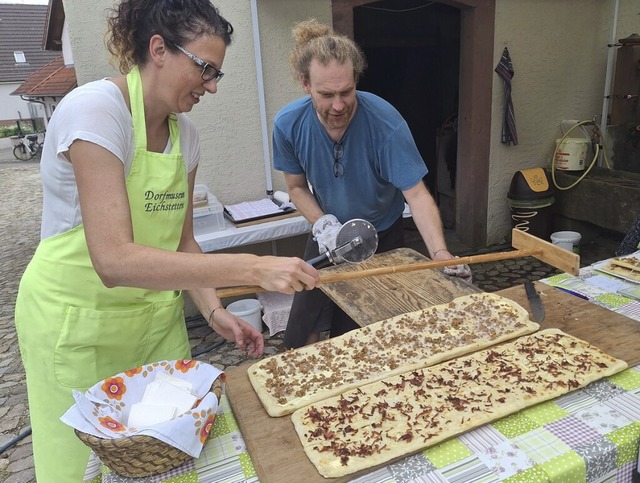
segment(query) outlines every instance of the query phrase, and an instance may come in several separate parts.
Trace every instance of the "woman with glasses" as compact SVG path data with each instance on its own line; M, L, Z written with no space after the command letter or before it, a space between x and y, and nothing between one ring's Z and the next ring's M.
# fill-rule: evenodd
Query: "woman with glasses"
M203 95L216 93L227 46L231 43L232 27L207 0L124 0L110 13L108 47L125 75L91 82L75 89L58 105L50 123L42 157L43 205L41 241L22 279L17 300L15 318L22 357L26 371L37 482L81 482L90 451L59 418L73 405L72 390L83 391L105 377L158 360L191 358L181 292L186 289L212 329L254 357L263 354L263 334L223 309L214 287L252 284L287 293L314 288L319 282L317 271L300 259L239 255L204 255L195 241L192 226L192 197L199 156L199 134L184 113L190 111Z
M357 82L367 66L363 53L351 39L337 34L314 19L294 25L293 32L296 44L290 56L293 78L301 84L306 96L283 107L275 118L273 136L274 167L283 172L291 199L313 226L304 257L308 259L317 256L319 251L335 249L335 238L342 224L354 218L362 218L373 224L378 231L380 252L404 246L403 222L402 218L405 198L432 259L449 259L454 257L447 249L437 206L422 181L428 170L417 149L406 121L388 102L373 94L357 90ZM358 326L319 289L295 295L284 339L285 347L298 347L319 340L320 331L330 329L333 337ZM468 266L460 265L444 271L470 280L471 273Z

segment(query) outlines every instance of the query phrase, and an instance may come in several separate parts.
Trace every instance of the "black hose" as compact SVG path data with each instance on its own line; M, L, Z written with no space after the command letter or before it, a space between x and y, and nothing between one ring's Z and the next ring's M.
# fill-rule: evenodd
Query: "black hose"
M194 358L201 355L211 351L225 344L227 341L223 339L223 340L214 343L208 346L197 352L192 352L192 357Z
M188 330L199 328L204 326L208 326L207 322L202 315L197 315L193 316L185 317L185 322ZM196 352L192 352L192 358L202 355L224 345L227 342L224 338L221 340L213 343Z
M0 447L0 454L4 453L4 451L10 448L26 437L29 436L32 432L31 426L27 426L23 431L23 432L19 434L11 440L6 443Z

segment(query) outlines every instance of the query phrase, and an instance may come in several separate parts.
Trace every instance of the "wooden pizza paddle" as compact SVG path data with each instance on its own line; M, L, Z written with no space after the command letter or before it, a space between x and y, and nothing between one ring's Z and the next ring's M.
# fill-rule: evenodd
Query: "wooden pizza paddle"
M469 265L532 256L547 264L559 269L574 276L578 275L580 266L580 257L576 254L518 229L513 228L512 233L512 245L516 250L468 256L444 260L420 262L402 265L370 269L356 270L349 272L343 272L320 274L320 283L329 283L419 270L432 269L463 264ZM222 298L250 294L265 291L261 286L241 286L237 287L222 288L217 290L218 296Z

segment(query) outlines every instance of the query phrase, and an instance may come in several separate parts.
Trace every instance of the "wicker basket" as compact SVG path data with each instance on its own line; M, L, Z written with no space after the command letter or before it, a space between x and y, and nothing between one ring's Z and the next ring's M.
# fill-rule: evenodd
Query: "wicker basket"
M88 446L93 450L103 463L113 471L123 476L136 478L156 475L170 470L188 461L191 456L164 442L147 435L136 435L124 438L110 439L100 438L75 430L76 435Z
M179 466L193 457L162 441L147 435L137 435L121 438L110 439L97 437L75 429L76 435L100 458L101 462L115 472L123 476L136 478L151 476L163 473ZM219 377L212 385L211 390L220 400L223 383Z

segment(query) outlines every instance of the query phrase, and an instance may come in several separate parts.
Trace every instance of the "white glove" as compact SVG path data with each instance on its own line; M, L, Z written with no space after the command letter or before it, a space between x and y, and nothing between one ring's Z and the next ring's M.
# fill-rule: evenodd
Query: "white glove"
M314 239L318 244L320 253L333 250L336 248L336 238L342 226L342 225L334 215L327 214L324 215L315 222L312 228L312 232Z
M462 264L460 265L450 266L444 267L444 273L448 275L458 277L471 284L473 279L471 270L468 264Z

